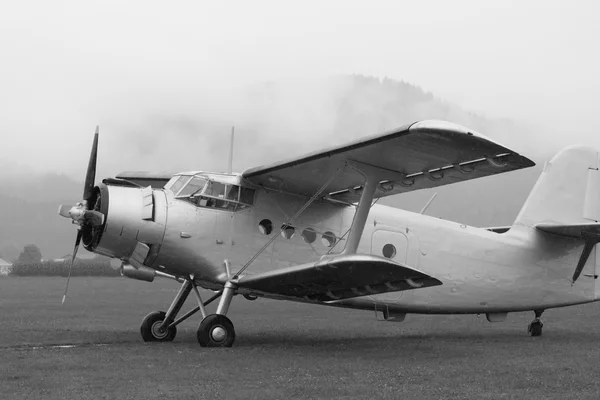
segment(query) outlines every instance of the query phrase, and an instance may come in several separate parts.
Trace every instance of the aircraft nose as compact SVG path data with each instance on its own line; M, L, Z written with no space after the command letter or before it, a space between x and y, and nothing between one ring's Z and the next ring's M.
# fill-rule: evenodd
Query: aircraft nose
M142 188L117 185L107 185L103 183L100 187L102 207L106 219L100 233L96 232L88 238L84 238L84 245L87 250L128 261L134 265L142 265L151 266L156 258L164 236L167 214L166 198L163 190L154 190L150 187Z

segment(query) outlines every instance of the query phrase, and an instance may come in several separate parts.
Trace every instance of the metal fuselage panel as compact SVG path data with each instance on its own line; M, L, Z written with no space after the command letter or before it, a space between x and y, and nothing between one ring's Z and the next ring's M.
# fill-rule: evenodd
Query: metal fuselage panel
M186 201L175 199L171 192L166 191L169 215L163 243L156 263L164 267L166 272L177 274L194 274L197 279L207 282L222 282L224 275L224 260L229 260L233 274L249 261L266 243L274 235L280 235L281 225L305 203L305 198L258 190L254 206L240 211L235 212L213 208L198 207ZM294 265L318 259L330 249L322 245L319 234L313 244L306 243L301 236L302 230L309 227L318 233L331 232L338 236L342 235L342 226L346 208L326 202L316 202L295 221L295 232L290 240L280 236L251 264L246 273L253 274ZM268 237L259 231L259 223L264 220L271 221L273 229ZM342 246L338 245L335 250L341 250Z
M570 277L583 248L583 242L545 234L530 228L518 226L503 234L388 207L376 205L372 208L357 253L381 255L381 247L386 238L381 232L390 232L390 242L397 247L397 260L443 281L442 286L354 298L327 304L367 309L386 307L395 311L426 313L475 313L526 310L564 306L594 301L596 297L594 280L596 257L591 257L584 269L582 278L572 286ZM281 225L299 210L307 200L301 197L257 189L254 206L237 212L197 207L189 202L175 199L169 191L165 191L168 219L160 252L154 264L164 267L165 271L183 275L193 273L207 288L222 283L225 277L224 260L229 260L233 274L251 259L273 235L279 235ZM332 232L340 239L351 225L355 208L317 200L294 223L295 231L290 240L280 236L245 270L246 275L318 260L331 249L322 244L321 233ZM316 241L308 244L300 235L305 228L312 228L318 233ZM272 222L273 231L268 237L259 231L258 224L265 218ZM343 238L334 248L332 253L342 252L345 244Z
M371 309L378 304L397 311L431 313L471 313L528 310L539 308L549 308L595 301L595 259L588 261L583 272L589 275L572 285L571 276L584 245L583 241L548 235L531 228L515 227L505 234L499 234L485 230L401 210L378 208L372 211L371 230L387 227L404 231L408 238L407 264L441 280L444 284L436 287L405 291L401 297L390 293L373 296L376 304L360 299L352 299L346 304Z

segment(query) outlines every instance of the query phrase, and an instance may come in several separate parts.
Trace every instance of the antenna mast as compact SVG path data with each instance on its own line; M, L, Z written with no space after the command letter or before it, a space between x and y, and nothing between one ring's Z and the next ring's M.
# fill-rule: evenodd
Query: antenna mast
M227 173L230 174L232 173L233 156L234 142L234 131L235 127L232 126L231 131L230 144L229 161Z

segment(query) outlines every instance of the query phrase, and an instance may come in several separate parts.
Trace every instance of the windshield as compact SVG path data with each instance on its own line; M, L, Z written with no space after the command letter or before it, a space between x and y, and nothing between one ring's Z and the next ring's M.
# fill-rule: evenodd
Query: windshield
M165 186L165 189L169 189L176 195L183 186L190 180L191 176L187 175L180 175L182 176L177 176L172 178Z
M177 195L177 197L191 196L197 193L201 193L202 189L206 186L207 180L203 178L199 177L193 177L180 191Z
M245 188L238 185L234 185L227 183L219 182L201 177L194 177L190 180L185 182L185 186L176 195L177 198L190 202L198 207L213 208L224 210L237 211L245 209L253 205L255 192L254 189Z

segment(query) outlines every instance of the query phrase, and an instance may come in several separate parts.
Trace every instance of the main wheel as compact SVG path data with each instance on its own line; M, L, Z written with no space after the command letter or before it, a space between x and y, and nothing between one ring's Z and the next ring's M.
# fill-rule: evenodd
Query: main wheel
M211 314L202 320L197 331L197 339L201 347L231 347L235 339L235 331L232 322L225 315Z
M542 335L542 331L543 323L540 321L533 321L529 326L528 330L531 336L534 337L538 337Z
M161 329L162 322L165 320L166 313L158 310L149 314L143 319L140 330L142 338L145 342L160 341L162 342L171 341L175 338L177 331L175 326L164 329Z

